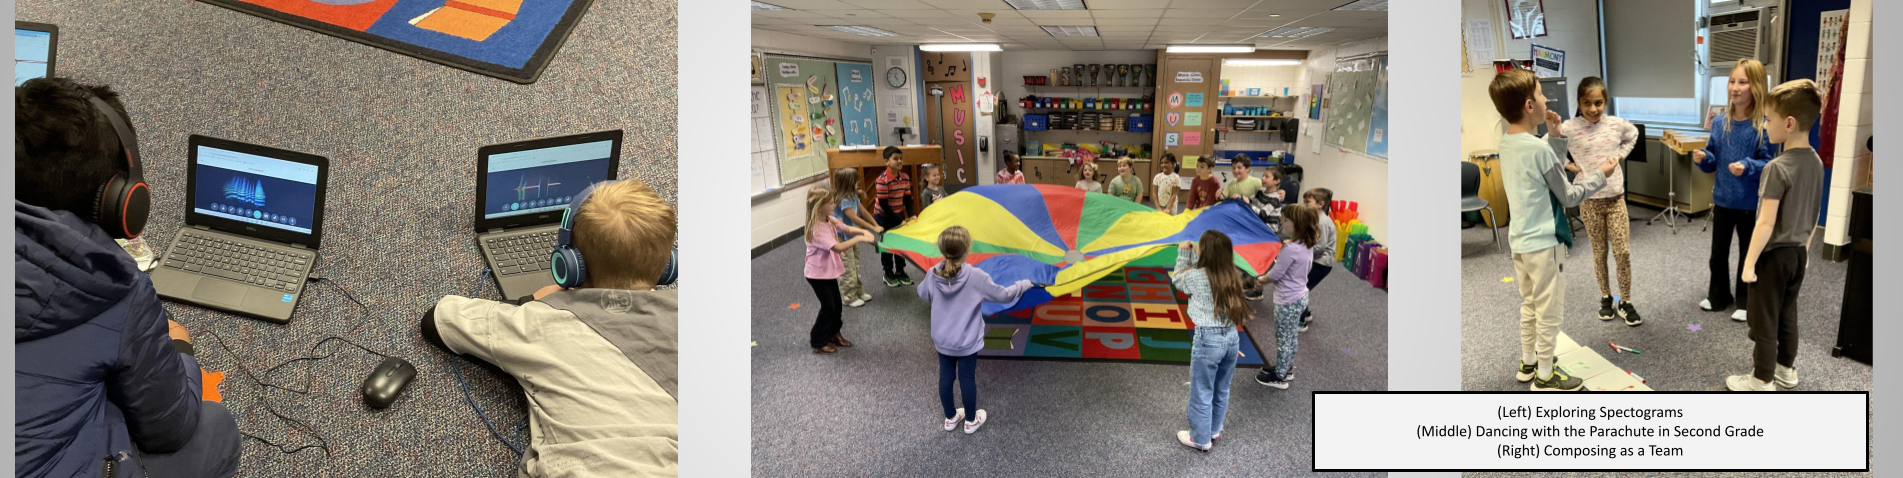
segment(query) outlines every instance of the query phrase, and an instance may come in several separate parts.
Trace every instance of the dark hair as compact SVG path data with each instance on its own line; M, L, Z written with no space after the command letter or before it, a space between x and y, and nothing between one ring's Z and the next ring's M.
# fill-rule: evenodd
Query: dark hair
M1518 123L1523 120L1525 106L1526 102L1534 98L1538 87L1538 77L1530 71L1518 68L1512 68L1496 75L1489 85L1489 95L1498 113L1510 123Z
M129 128L132 123L116 93L108 86L83 84L64 78L51 77L30 80L16 88L16 198L23 202L51 209L71 211L84 216L92 213L100 187L119 171L118 160L119 141L111 126L88 99L95 96L103 100L115 110L107 114L121 114Z
M1314 199L1317 203L1321 205L1321 213L1332 215L1332 191L1325 188L1312 188L1303 193L1303 197L1309 199Z
M1266 172L1274 176L1278 181L1285 179L1285 171L1279 166L1272 165L1265 168Z
M897 146L886 146L882 151L881 158L887 160L891 159L893 156L902 154L902 152Z
M1180 164L1176 156L1172 153L1166 153L1162 155L1161 160L1171 163L1172 165L1176 165Z
M1298 181L1302 179L1303 173L1303 169L1300 165L1292 163L1277 166L1286 176L1295 178Z
M1315 211L1305 205L1299 203L1288 205L1282 212L1284 219L1283 224L1287 225L1293 229L1290 239L1312 248L1319 241L1318 218Z
M1214 164L1214 160L1208 156L1198 157L1198 167L1203 167L1205 166L1213 168Z
M1608 93L1604 82L1601 78L1594 76L1590 76L1581 81L1576 91L1576 101L1583 102L1585 93L1593 89L1599 89L1602 99L1609 99Z
M1232 158L1231 159L1231 163L1232 167L1236 166L1251 167L1252 163L1247 154L1239 153Z
M1018 153L1010 151L1006 151L1004 154L1004 160L1005 158L1008 164L1021 161L1021 157Z
M1218 312L1226 315L1234 325L1243 326L1253 315L1252 307L1244 295L1245 280L1237 266L1233 263L1234 257L1230 238L1225 234L1211 228L1202 234L1197 245L1199 255L1196 266L1203 270L1209 281L1213 301Z

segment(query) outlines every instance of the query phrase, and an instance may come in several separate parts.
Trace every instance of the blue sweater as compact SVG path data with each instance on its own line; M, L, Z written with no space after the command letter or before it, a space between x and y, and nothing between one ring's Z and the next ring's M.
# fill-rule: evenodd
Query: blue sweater
M1721 115L1710 122L1711 137L1704 151L1707 155L1706 161L1697 164L1705 173L1716 173L1713 195L1713 202L1718 206L1730 209L1747 210L1757 210L1760 174L1765 164L1779 153L1780 148L1770 145L1767 140L1749 121L1730 121L1727 115ZM1733 175L1728 168L1733 162L1743 162L1745 171L1743 175Z

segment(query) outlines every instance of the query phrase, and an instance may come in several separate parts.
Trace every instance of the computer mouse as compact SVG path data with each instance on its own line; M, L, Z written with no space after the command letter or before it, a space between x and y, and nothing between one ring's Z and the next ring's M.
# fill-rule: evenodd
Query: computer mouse
M417 374L416 368L405 360L395 357L388 357L374 369L364 382L362 389L364 403L374 409L384 409L391 405L402 393Z

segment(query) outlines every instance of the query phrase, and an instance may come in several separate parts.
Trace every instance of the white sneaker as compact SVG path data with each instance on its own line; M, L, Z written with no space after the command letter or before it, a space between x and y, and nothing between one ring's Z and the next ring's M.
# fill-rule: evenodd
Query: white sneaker
M1731 317L1733 321L1741 322L1745 322L1747 319L1746 311L1742 309L1737 309Z
M1190 431L1186 430L1183 430L1178 432L1179 443L1183 445L1199 451L1206 452L1213 448L1213 443L1206 445L1198 445L1193 442Z
M860 307L865 304L865 300L861 299L859 300L855 300L845 305L851 307Z
M987 416L986 410L980 409L976 411L976 412L974 421L969 421L964 423L964 433L969 435L974 433L985 423Z
M949 432L955 430L959 422L961 422L964 416L964 408L957 408L954 417L945 420L943 430Z
M1699 304L1700 309L1706 311L1715 311L1708 299L1702 299Z
M1786 388L1794 388L1798 385L1799 381L1797 374L1794 368L1778 365L1775 370L1773 382L1777 385Z
M872 300L873 296L868 293L862 293L861 297L860 295L860 300L867 301L868 301Z
M1733 391L1775 391L1776 387L1772 383L1759 381L1754 376L1747 374L1742 375L1736 375L1728 377L1726 381L1727 388Z

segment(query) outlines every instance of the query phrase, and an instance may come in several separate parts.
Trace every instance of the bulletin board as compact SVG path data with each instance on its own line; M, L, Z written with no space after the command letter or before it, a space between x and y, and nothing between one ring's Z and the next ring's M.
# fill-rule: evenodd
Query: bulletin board
M767 56L763 68L771 105L779 184L786 184L825 173L827 168L826 149L844 145L844 126L840 108L840 95L836 62L829 60Z
M1348 150L1385 158L1389 133L1386 127L1386 55L1373 55L1340 60L1329 80L1327 111L1324 132L1324 143ZM1372 134L1379 129L1381 135Z
M847 146L877 146L877 108L875 103L876 89L871 63L838 62L836 66L836 75L839 87L839 104L842 139L841 144Z

